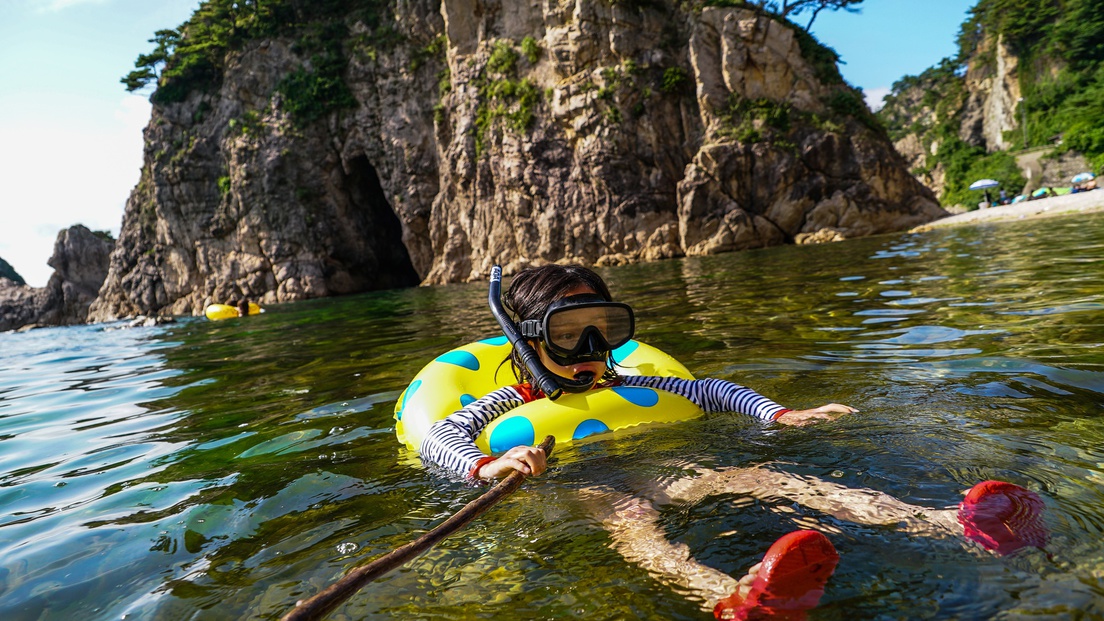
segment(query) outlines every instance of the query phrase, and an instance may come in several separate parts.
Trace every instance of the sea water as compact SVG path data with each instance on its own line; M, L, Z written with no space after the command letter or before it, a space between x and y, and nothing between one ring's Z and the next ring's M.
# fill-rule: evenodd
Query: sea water
M1017 614L1101 618L1104 606L1104 217L1083 216L882 236L809 247L788 247L604 269L615 295L637 309L639 338L670 352L699 376L736 380L794 409L840 401L861 410L834 422L800 428L765 426L738 415L708 415L697 420L603 435L557 448L549 471L418 559L365 587L330 618L413 619L702 619L709 604L620 557L580 489L606 489L630 496L695 469L760 466L886 493L932 511L955 506L967 488L984 478L1011 481L1041 493L1052 538L1045 552L1027 550L1001 559L958 537L935 538L851 522L782 500L756 500L724 494L659 507L659 528L703 564L740 577L782 533L812 526L826 530L842 559L813 618L980 619ZM0 334L0 617L6 621L38 619L275 619L355 566L419 537L483 491L426 471L394 438L393 407L400 392L423 365L444 350L496 333L483 283L393 291L275 306L260 316L217 322L188 318L161 327L128 329L121 323Z

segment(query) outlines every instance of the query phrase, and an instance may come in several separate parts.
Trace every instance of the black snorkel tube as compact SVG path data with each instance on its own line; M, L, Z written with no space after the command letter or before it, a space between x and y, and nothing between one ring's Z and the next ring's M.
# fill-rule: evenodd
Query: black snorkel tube
M548 370L541 362L537 353L522 336L517 326L507 314L501 303L501 285L502 271L500 266L494 265L491 271L488 300L492 312L507 338L519 355L532 377L532 383L540 389L551 400L556 400L564 393L555 375Z

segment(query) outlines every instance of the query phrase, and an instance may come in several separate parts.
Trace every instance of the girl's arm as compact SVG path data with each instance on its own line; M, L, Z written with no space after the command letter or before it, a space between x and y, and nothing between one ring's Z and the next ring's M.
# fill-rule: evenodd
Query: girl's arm
M818 419L833 420L833 413L840 414L853 413L857 411L849 406L834 403L808 410L793 411L761 395L749 388L724 380L712 378L697 380L687 380L679 378L647 376L622 376L623 384L630 386L645 386L660 389L685 397L708 413L736 412L748 415L763 421L774 421L783 424L800 426L814 422Z
M475 444L474 440L490 422L525 402L522 396L512 387L498 389L471 403L431 426L418 451L423 460L465 477L474 478L473 469L491 460Z
M707 413L736 412L751 416L763 421L773 421L790 410L746 387L727 381L713 378L696 380L689 380L671 377L643 376L623 376L623 384L629 386L644 386L664 390L685 397Z

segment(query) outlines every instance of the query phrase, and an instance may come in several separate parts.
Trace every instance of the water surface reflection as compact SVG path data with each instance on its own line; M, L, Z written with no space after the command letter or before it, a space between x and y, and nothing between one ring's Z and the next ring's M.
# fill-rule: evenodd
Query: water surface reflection
M1000 478L1035 489L1046 499L1053 557L1031 553L998 560L958 541L933 541L853 524L789 505L722 496L664 510L662 527L705 563L731 573L743 572L779 534L814 521L828 529L844 560L814 618L984 618L1065 611L1088 618L1104 616L1104 418L1104 287L1098 269L1104 258L1104 219L1098 216L885 236L814 247L791 247L607 269L614 293L638 308L639 337L672 353L700 376L732 378L795 408L835 401L856 405L862 412L829 425L802 429L763 428L739 417L719 416L602 437L560 448L553 469L454 538L357 595L341 614L373 618L701 618L696 607L611 550L607 534L576 501L576 489L598 483L628 492L686 467L775 463L793 472L879 490L930 508L951 506L978 479ZM0 606L4 619L275 618L352 566L414 539L479 492L431 475L393 439L393 401L420 367L444 349L495 333L482 283L380 293L276 307L261 316L218 323L191 320L149 330L109 330L96 326L0 335Z

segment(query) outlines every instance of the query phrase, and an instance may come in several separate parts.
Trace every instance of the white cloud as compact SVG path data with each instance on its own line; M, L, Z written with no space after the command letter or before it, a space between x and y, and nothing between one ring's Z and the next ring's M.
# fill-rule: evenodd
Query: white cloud
M887 87L878 87L867 90L864 90L864 96L867 104L873 112L878 112L884 105L884 99L891 93L891 89Z
M78 223L95 230L108 230L117 235L126 199L139 178L142 161L143 144L142 129L148 121L150 105L143 97L129 95L117 101L111 118L96 125L87 118L61 119L45 117L0 120L0 211L5 225L0 233L0 256L6 260L33 286L43 286L53 270L47 266L58 232Z
M36 2L40 12L58 12L77 5L94 4L102 4L106 0L50 0L46 3Z
M119 107L115 110L114 117L122 123L126 132L136 131L140 134L150 120L152 105L146 96L132 95L126 95L119 103Z

